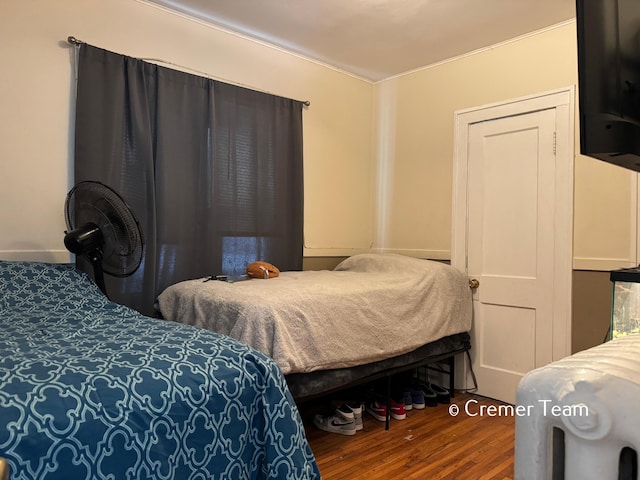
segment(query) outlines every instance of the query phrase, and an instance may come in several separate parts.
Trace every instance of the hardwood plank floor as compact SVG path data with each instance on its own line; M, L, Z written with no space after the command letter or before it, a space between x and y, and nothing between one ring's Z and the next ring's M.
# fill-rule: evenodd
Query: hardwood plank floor
M460 412L456 417L449 414L449 405L441 405L408 412L406 420L400 421L392 420L388 431L384 429L384 422L379 422L369 415L364 413L364 428L354 436L346 436L322 431L314 426L312 420L315 413L327 411L328 401L302 404L300 408L311 447L318 463L323 480L361 479L374 480L416 479L425 480L505 480L513 478L514 428L515 418L510 416L469 415L464 411L467 404L471 414L480 413L480 406L503 405L499 402L467 394L458 394L451 402L459 407Z

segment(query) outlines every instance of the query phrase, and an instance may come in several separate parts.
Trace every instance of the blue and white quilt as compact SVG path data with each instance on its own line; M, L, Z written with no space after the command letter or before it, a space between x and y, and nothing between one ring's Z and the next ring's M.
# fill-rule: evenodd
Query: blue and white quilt
M87 276L68 265L0 261L0 457L6 458L11 469L11 480L44 479L199 479L315 479L320 477L300 416L279 369L268 357L234 340L215 333L167 321L145 317L128 308L108 301Z

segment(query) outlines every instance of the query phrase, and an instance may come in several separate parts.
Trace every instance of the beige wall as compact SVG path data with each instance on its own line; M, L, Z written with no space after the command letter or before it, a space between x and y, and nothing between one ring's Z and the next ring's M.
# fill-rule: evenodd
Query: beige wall
M428 258L451 258L452 181L454 137L453 120L456 111L577 85L577 51L575 22L568 23L479 52L376 84L376 143L378 207L376 246L388 251L404 252ZM637 175L630 171L579 155L578 100L576 92L574 207L574 250L572 351L578 351L601 343L609 322L610 288L608 273L582 270L608 270L636 264Z
M370 83L292 54L219 30L135 0L25 0L0 1L0 258L65 261L69 258L62 244L64 226L63 207L65 195L72 185L73 75L72 51L65 42L69 34L101 48L140 58L157 58L206 73L211 77L292 98L311 101L311 106L304 111L305 225L306 255L349 253L357 248L368 248L373 240L373 176L372 149L373 87Z
M392 180L385 185L390 203L386 218L380 220L387 225L387 248L449 252L451 240L451 210L454 133L453 122L456 111L561 88L576 84L576 62L575 29L573 23L556 28L490 49L386 81L378 86L378 101L393 101L397 123L388 134L394 146L387 161L393 164Z
M573 313L572 332L572 354L602 343L608 332L611 317L612 285L609 279L609 272L589 271L573 271L573 286L574 292L572 304Z
M0 2L0 226L0 258L66 261L68 256L62 245L64 196L72 184L73 79L72 51L64 41L70 34L100 47L136 57L159 58L203 72L216 78L312 103L304 113L305 192L305 269L332 268L344 256L373 248L438 259L450 259L453 140L453 116L455 111L577 84L575 26L572 22L477 53L374 84L296 56L167 12L136 0L26 0ZM578 269L608 269L636 264L637 176L629 171L578 155L575 162L574 267ZM580 315L580 305L594 305L586 312L599 312L596 325L607 310L608 286L596 272L574 273L574 309ZM600 326L587 329L576 315L574 329L574 349L598 341ZM593 275L600 280L592 285L583 280ZM579 332L589 330L588 339L578 339Z
M549 91L577 84L577 49L575 25L573 21L489 49L376 84L377 132L378 189L380 197L387 199L384 208L379 211L377 246L394 251L407 251L433 258L450 258L452 183L454 137L453 120L456 111ZM632 265L635 260L635 191L633 185L635 174L605 163L577 155L575 166L574 253L579 259L579 268L606 269ZM576 127L575 151L579 153L579 135ZM577 122L577 98L576 94L576 126Z
M303 260L303 270L333 270L339 263L348 257L321 257L317 256L315 257L305 257Z
M384 81L374 85L339 71L163 10L137 0L27 0L23 2L1 2L0 72L0 168L0 258L68 259L61 242L64 225L62 209L65 194L72 184L73 75L72 51L64 41L69 34L98 46L136 57L163 59L226 81L313 102L304 114L305 194L305 256L343 256L373 248L438 259L450 259L453 141L453 116L455 111L577 84L575 25L574 21L479 52ZM636 264L636 174L578 155L575 164L575 198L574 253L576 269L606 269Z

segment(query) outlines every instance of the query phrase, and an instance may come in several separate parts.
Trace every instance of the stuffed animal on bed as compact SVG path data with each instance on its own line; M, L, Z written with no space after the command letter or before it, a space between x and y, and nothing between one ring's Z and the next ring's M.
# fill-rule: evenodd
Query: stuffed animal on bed
M278 276L280 272L278 268L271 264L266 262L260 261L250 263L247 267L247 274L251 277L255 278L264 279L274 278Z

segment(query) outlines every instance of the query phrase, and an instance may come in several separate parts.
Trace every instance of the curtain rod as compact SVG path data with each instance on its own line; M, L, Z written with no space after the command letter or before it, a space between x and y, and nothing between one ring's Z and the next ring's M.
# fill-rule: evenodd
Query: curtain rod
M195 72L208 78L213 79L208 73L187 67L182 66L177 64L160 59L147 58L143 58L140 60L162 63L183 69L189 70ZM67 36L67 42L71 45L78 47L86 43L86 42L80 40L73 36ZM229 81L225 79L215 79L227 83L246 88L257 90L253 87ZM304 106L309 107L311 102L308 100L302 101L296 100L303 104ZM266 93L272 95L276 95L270 92L262 91L262 93Z

